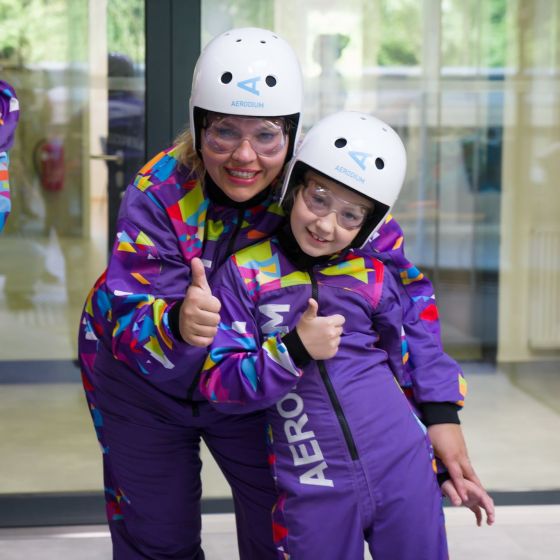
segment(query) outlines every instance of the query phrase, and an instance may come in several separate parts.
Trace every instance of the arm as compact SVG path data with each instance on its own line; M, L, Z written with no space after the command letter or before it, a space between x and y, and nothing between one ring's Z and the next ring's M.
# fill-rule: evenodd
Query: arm
M171 326L170 315L175 306L180 305L190 284L191 271L180 250L177 236L163 207L152 197L135 186L129 186L122 202L117 228L117 237L105 277L95 286L86 303L86 309L94 333L101 337L116 358L126 363L134 370L150 376L152 381L166 381L187 374L202 364L206 350L186 344ZM201 253L193 250L193 256Z
M213 292L222 303L220 324L202 371L199 386L200 391L217 409L227 413L245 413L271 406L292 389L302 374L292 359L279 333L274 333L261 341L260 333L255 318L256 311L232 259L229 259L221 269L215 282Z
M0 232L2 231L11 210L11 205L9 183L9 160L6 152L1 152L0 155Z
M427 423L458 423L457 410L462 406L466 392L466 385L459 365L443 351L440 336L440 326L433 288L430 282L405 256L403 232L397 222L390 217L380 229L377 236L368 247L386 266L386 272L390 273L397 282L399 297L403 310L403 321L405 338L403 343L404 375L401 383L412 390L414 401L420 408L424 419Z
M14 89L6 82L0 80L0 232L2 231L11 209L9 181L9 160L7 152L11 147L13 142L14 134L19 118L19 104Z
M483 488L471 464L457 413L462 406L466 390L466 384L459 365L443 352L440 335L440 329L433 288L428 279L409 262L404 253L404 242L402 230L394 219L389 218L379 231L378 237L369 246L385 264L389 273L397 280L400 301L404 311L403 318L404 333L403 346L404 376L401 384L412 389L413 403L420 408L422 419L428 427L428 433L436 454L448 470L454 485L464 501L468 500L465 480L469 480Z

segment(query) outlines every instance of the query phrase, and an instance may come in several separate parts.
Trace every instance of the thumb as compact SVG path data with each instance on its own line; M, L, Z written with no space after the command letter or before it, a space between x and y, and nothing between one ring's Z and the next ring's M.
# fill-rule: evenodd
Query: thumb
M303 314L303 318L306 320L312 320L316 318L317 316L318 309L318 305L317 301L311 298L308 301L308 306L306 310L305 310Z
M208 282L207 282L205 270L204 266L199 258L193 258L190 264L191 266L191 285L199 288L205 291L211 292Z

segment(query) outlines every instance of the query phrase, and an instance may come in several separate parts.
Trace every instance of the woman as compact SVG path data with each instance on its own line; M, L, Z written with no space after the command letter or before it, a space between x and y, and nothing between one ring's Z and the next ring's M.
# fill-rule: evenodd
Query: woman
M284 219L275 191L284 164L292 155L301 125L302 79L298 60L288 44L271 31L249 28L228 31L207 44L195 67L190 104L190 129L169 149L156 156L138 174L124 195L117 225L117 236L107 270L98 280L87 299L81 321L79 348L86 396L103 453L107 512L116 560L146 558L204 559L200 543L200 501L201 493L199 443L203 438L233 490L240 556L243 560L277 558L272 537L270 513L276 492L267 467L263 413L230 417L213 410L196 388L209 343L217 332L220 303L211 293L212 274L228 255L274 232ZM458 432L456 402L462 399L459 368L450 358L447 379L430 379L430 356L419 359L412 374L422 379L415 397L429 408L447 411L437 418L454 461L467 460ZM402 253L402 232L393 221L382 228L373 248L399 278L410 279L411 266ZM432 333L424 327L420 309L403 289L410 327L409 347L426 336L439 352L437 325ZM417 274L413 283L421 305L431 285ZM269 316L272 327L278 319L277 309L260 310Z

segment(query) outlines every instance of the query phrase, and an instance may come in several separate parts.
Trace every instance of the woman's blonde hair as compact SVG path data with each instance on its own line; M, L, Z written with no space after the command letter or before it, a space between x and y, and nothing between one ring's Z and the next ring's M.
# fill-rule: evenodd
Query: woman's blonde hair
M192 135L189 128L186 128L175 138L174 142L177 158L180 164L188 169L203 183L206 171L202 160L195 149Z

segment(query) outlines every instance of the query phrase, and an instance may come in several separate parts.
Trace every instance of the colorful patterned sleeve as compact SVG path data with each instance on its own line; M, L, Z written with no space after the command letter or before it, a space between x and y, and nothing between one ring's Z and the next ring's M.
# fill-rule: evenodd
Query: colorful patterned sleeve
M404 251L404 235L397 221L390 216L380 229L377 236L371 243L373 251L386 267L386 273L390 273L397 281L403 313L404 335L402 339L404 368L403 389L411 393L415 403L421 406L427 403L453 403L458 407L463 406L466 393L466 383L458 363L445 353L442 347L437 307L432 283L406 257Z
M11 205L9 185L9 161L7 153L0 153L0 232L2 231L11 209Z
M168 216L155 199L138 189L129 186L122 202L117 229L117 237L106 273L95 286L87 300L84 315L91 324L89 336L107 337L106 344L111 346L114 356L143 374L152 376L153 381L167 381L181 376L202 365L207 349L194 347L174 337L169 325L169 313L172 306L183 300L190 281L190 270L179 250L177 239L169 224Z
M222 304L220 313L221 317L218 333L211 346L202 371L199 386L200 391L217 409L230 414L245 413L271 406L291 390L297 382L302 372L293 362L279 333L272 333L262 341L255 320L255 310L234 264L234 257L223 266L213 287L213 292Z
M0 80L0 232L2 231L11 209L8 166L9 168L9 160L7 152L12 146L15 132L19 118L19 103L14 90L12 86L4 81Z

